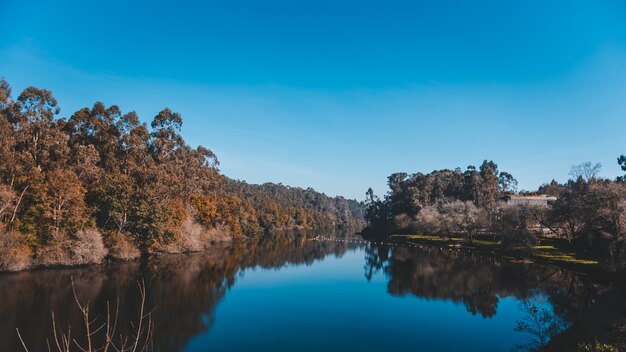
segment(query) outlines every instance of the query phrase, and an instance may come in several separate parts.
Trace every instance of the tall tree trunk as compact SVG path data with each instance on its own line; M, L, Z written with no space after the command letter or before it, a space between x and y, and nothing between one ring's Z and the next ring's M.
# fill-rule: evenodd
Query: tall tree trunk
M10 222L13 222L15 219L17 212L18 209L24 195L29 186L27 185L21 193L17 203L14 210L12 217Z

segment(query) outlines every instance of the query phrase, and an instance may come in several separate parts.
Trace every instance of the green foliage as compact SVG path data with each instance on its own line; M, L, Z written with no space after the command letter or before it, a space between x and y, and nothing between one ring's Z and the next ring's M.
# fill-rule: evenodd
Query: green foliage
M389 176L388 183L390 190L383 200L376 197L370 189L366 195L367 203L366 218L371 226L392 227L391 221L398 216L405 216L411 219L415 218L424 207L434 206L455 201L470 202L491 216L500 197L514 188L517 182L508 172L499 172L496 164L492 161L485 160L478 170L473 166L468 166L465 172L459 168L452 170L436 170L428 174L417 173L410 175L406 173L396 173Z

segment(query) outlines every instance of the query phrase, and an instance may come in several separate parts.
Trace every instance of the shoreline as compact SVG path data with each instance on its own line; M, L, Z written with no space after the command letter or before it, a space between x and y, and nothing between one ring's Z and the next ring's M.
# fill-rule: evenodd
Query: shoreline
M626 302L623 298L626 293L625 272L616 272L603 269L598 262L592 263L586 259L577 259L583 262L576 263L576 259L568 261L537 255L529 256L518 250L513 250L499 247L491 241L474 240L474 244L469 247L463 238L453 236L451 240L437 236L395 234L389 236L383 243L422 246L442 250L449 249L486 256L497 257L511 261L553 266L562 269L571 271L592 277L594 281L607 283L610 288L597 303L575 320L570 327L551 338L549 343L542 349L536 351L566 350L577 351L581 343L589 345L595 340L622 349L626 347ZM375 238L364 236L370 242L377 242ZM540 250L548 250L544 244L538 246Z
M207 242L202 244L196 243L192 245L180 242L173 242L167 245L164 245L149 252L142 252L137 246L132 246L132 255L119 255L112 247L105 244L107 254L101 258L90 258L90 260L78 260L70 261L55 260L49 256L44 257L36 252L31 253L28 258L28 265L22 266L18 269L11 269L3 268L0 264L0 274L25 272L50 269L71 268L76 268L110 264L114 263L140 261L144 259L168 255L180 255L198 253L209 250L236 242L265 236L265 233L251 236L237 236L227 233L221 233L221 235L214 237ZM356 234L359 229L346 230L348 229L297 229L275 229L266 233L292 233L296 234L309 233L316 233L322 231L336 234L345 231ZM56 249L71 250L71 248L61 248L64 247L58 244L50 248ZM71 257L73 255L69 252L64 255Z
M86 261L77 261L73 263L69 263L61 261L47 261L51 258L41 258L31 257L28 265L15 270L7 269L0 269L0 275L13 273L32 272L42 270L57 269L80 268L105 265L116 263L133 262L140 261L149 258L170 255L182 255L196 253L209 250L213 248L222 246L226 244L231 244L239 238L229 237L224 238L215 239L204 245L200 248L164 248L147 253L142 253L138 250L139 255L126 257L111 255L110 250L107 255L100 260Z
M626 276L626 272L613 271L603 268L599 262L593 258L586 257L581 254L570 251L562 246L565 240L551 239L543 239L539 245L535 246L532 254L521 248L507 248L498 243L478 237L470 244L464 238L457 236L446 237L411 234L391 234L385 242L394 243L409 243L429 246L435 248L441 248L456 249L486 255L495 256L513 261L517 261L547 265L553 265L564 269L595 276L612 281L623 281ZM369 235L360 234L369 240Z

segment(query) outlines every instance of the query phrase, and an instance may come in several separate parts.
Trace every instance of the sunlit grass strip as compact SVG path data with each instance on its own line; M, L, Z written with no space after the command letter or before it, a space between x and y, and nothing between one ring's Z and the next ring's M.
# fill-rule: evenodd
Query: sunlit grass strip
M552 253L545 253L539 252L534 254L535 257L539 257L545 259L564 262L569 263L575 264L592 265L598 264L598 261L593 260L581 259L574 257L575 253L564 253L560 252Z
M443 236L426 235L416 234L407 235L399 234L395 234L390 236L391 238L395 237L407 239L432 241L435 242L465 242L467 241L464 237L451 236L453 237ZM471 243L475 245L490 246L497 244L492 241L474 239Z
M533 246L533 249L555 249L555 247L551 245L540 245L536 246Z
M525 257L564 263L586 265L597 265L598 261L594 260L577 258L575 252L566 252L552 245L538 245L533 247L533 253L526 254ZM394 234L389 237L393 239L398 239L422 241L428 243L440 245L445 243L458 242L467 242L466 238L455 236L450 237L444 236L438 236L418 234ZM504 255L507 253L513 254L517 253L519 256L521 248L506 249L502 247L495 242L486 240L479 240L475 239L470 245L479 250L489 250L493 253L495 251L500 254Z
M447 237L428 235L415 234L407 235L399 234L395 234L390 236L391 238L395 237L407 239L414 239L432 241L439 242L462 241L466 240L460 237Z

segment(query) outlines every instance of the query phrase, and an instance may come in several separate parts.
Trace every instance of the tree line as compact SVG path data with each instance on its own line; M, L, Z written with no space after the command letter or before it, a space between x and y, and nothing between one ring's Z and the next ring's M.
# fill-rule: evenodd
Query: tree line
M202 146L191 147L180 134L183 122L181 115L167 108L159 112L149 124L141 122L135 111L124 113L115 105L107 106L97 101L91 108L83 108L66 117L61 116L57 102L50 90L28 87L14 99L9 83L0 80L0 251L5 259L3 266L23 267L31 265L34 258L44 264L67 264L99 261L107 255L125 257L172 248L172 244L183 243L182 250L204 246L216 232L236 236L259 234L275 229L345 228L359 225L360 204L340 197L329 197L313 190L273 184L253 185L229 179L220 173L218 159L211 150ZM6 258L13 258L16 262L7 264Z
M452 170L437 170L427 174L394 173L388 177L388 185L390 189L382 199L376 196L371 188L366 193L366 204L365 217L368 224L367 232L380 234L405 233L420 233L447 237L462 235L471 243L478 235L506 246L521 247L531 251L543 237L554 237L565 240L577 250L598 258L604 265L614 271L626 268L626 177L619 177L614 180L598 178L600 165L588 162L573 166L570 173L571 179L563 184L553 181L543 185L535 192L517 192L517 181L510 173L498 170L497 164L492 161L484 161L479 167L469 166L464 171L459 168ZM556 197L554 201L536 202L531 201L507 202L507 197L547 195ZM626 172L626 156L619 156L618 162L622 170Z

